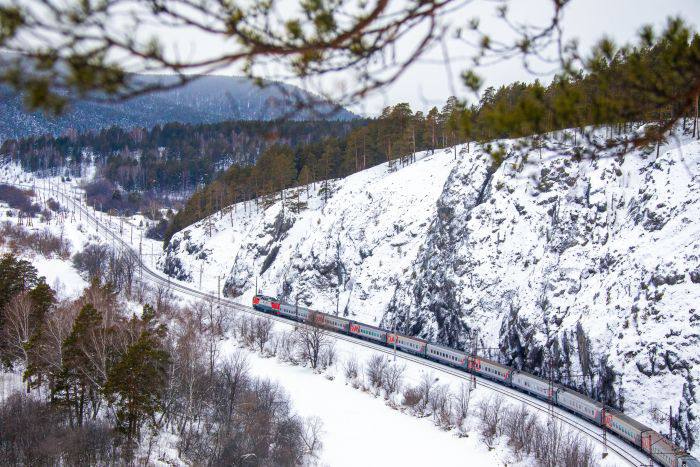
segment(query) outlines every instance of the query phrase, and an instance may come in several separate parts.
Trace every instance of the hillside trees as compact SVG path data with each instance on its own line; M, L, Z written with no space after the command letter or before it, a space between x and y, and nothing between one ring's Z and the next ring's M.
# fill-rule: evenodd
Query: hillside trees
M53 295L48 290L43 277L38 277L36 269L28 261L16 258L11 252L0 257L0 361L4 366L11 367L19 359L23 359L26 364L28 357L25 346L29 340L37 331L38 321L43 315L47 302L52 300ZM39 287L33 295L28 294Z
M478 104L472 105L451 96L441 109L431 108L425 116L422 112L414 113L408 104L402 103L385 108L379 117L351 130L344 139L329 138L320 144L314 142L295 149L296 184L322 181L324 193L328 193L326 181L380 163L411 155L417 151L435 149L473 141L483 142L503 138L530 137L569 128L578 128L581 138L590 143L580 149L582 156L591 156L601 148L614 149L613 153L622 154L632 147L653 144L666 136L674 123L681 119L695 119L700 85L693 87L700 70L700 39L679 21L671 21L662 35L657 38L647 29L643 34L638 45L617 50L609 43L602 43L596 50L585 71L564 72L547 85L535 80L532 84L518 82L497 88L489 87L483 91ZM177 216L166 236L166 242L173 233L212 212L205 209L194 209L196 198ZM246 189L244 199L265 194L266 189ZM642 131L630 132L631 125L635 123L650 122ZM533 148L541 147L541 137L528 139ZM233 168L218 180L223 181L241 169ZM495 146L493 156L496 164L502 155ZM298 176L306 166L303 181ZM602 133L606 134L604 139L593 137Z
M293 148L320 136L342 136L362 121L339 122L335 121L232 121L213 124L198 124L170 123L149 129L125 129L116 127L69 136L54 137L47 135L4 141L0 147L0 153L20 163L25 170L57 173L61 168L78 177L84 164L94 160L99 174L110 186L101 190L110 199L115 190L124 191L124 200L132 192L150 192L162 195L174 193L187 194L200 185L214 180L218 174L232 165L247 166L254 164L260 155L273 146L287 146ZM106 204L107 199L100 199L95 205ZM86 160L83 155L94 156Z
M251 454L264 465L299 465L319 447L309 450L305 443L305 434L311 427L293 412L289 397L280 386L250 376L244 355L237 353L222 359L221 343L229 326L230 315L205 302L181 308L155 290L143 289L143 296L160 305L155 308L145 304L140 314L131 312L115 287L96 278L77 300L57 301L53 292L29 263L6 254L0 261L0 277L8 277L8 270L17 273L17 281L0 283L7 298L0 311L13 316L11 330L5 327L0 335L3 363L22 369L32 397L12 395L0 402L0 464L31 463L58 465L130 465L137 462L149 463L150 450L137 449L140 443L153 440L164 427L178 435L178 454L183 461L199 464L239 464ZM255 329L256 339L264 345L271 336L270 322L261 319Z
M148 422L155 425L155 414L162 410L162 397L166 382L167 367L170 363L170 356L163 343L165 329L154 322L154 310L146 304L143 311L142 322L143 328L135 342L128 346L121 359L110 368L103 390L109 403L115 407L117 426L126 436L129 443L137 438L144 423Z
M254 167L233 165L210 184L195 192L182 210L178 212L167 229L165 237L166 245L174 233L232 203L247 201L295 186L321 183L321 194L326 200L330 193L329 180L356 172L383 162L400 158L407 163L414 152L433 148L432 134L435 134L435 147L441 147L444 142L463 142L464 134L456 131L449 141L445 137L437 138L445 132L444 124L452 118L455 122L458 116L444 115L435 110L432 122L428 122L422 112L413 112L406 102L385 109L380 118L358 124L343 137L329 136L292 147L285 145L272 145L263 152ZM454 113L453 107L448 108ZM212 204L213 199L219 200Z

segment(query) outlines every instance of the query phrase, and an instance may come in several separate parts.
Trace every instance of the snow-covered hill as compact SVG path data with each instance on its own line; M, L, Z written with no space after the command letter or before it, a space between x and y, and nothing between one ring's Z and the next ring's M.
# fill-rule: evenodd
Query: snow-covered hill
M569 142L552 143L558 148L528 153L517 150L510 140L504 143L509 149L505 162L496 167L480 147L417 155L417 162L391 171L385 164L332 183L330 199L325 201L319 185L285 193L285 202L266 203L267 209L236 205L177 234L158 263L171 274L215 290L220 280L224 293L248 303L256 287L288 301L382 325L453 345L503 357L507 362L540 373L554 372L558 379L613 401L647 424L667 432L668 421L661 416L671 407L682 415L674 427L688 440L698 435L696 383L700 377L700 311L700 143L682 135L657 151L635 152L621 158L602 153L592 160L575 161Z

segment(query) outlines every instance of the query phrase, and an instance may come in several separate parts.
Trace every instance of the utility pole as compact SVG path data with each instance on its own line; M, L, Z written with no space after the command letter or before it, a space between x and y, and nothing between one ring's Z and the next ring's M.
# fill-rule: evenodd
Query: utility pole
M220 304L220 294L221 290L220 283L221 276L219 274L217 277L217 299L219 302Z
M602 455L603 458L606 458L608 456L607 435L607 417L606 413L605 404L603 404L601 416L602 426L603 433L602 431L603 445L604 449Z
M397 350L397 342L398 338L396 332L396 313L394 313L393 326L393 337L394 357L394 362L396 362Z
M554 394L553 371L553 360L550 348L549 355L549 366L550 372L549 370L548 387L548 406L550 419L553 420L554 418Z
M142 250L142 237L141 235L139 246L139 261L140 273L141 281L143 281L143 269Z

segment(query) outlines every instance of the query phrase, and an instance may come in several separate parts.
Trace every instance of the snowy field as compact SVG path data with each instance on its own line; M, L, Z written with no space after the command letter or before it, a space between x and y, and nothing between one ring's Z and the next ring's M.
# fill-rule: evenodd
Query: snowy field
M346 382L342 369L345 359L356 358L362 364L367 362L375 352L337 339L335 343L339 359L334 367L319 375L309 368L282 363L275 358L262 357L257 353L242 349L249 357L253 374L279 381L292 396L296 409L305 416L319 416L323 422L324 434L323 438L324 448L320 461L322 465L356 466L365 455L372 460L365 459L366 465L384 465L396 462L402 465L463 465L494 466L498 465L527 466L536 464L533 459L516 457L503 439L497 440L492 449L487 448L479 433L478 407L481 402L499 396L478 383L471 394L470 413L467 424L470 429L467 437L459 437L455 430L443 431L435 425L431 417L418 418L389 406L383 398L353 387ZM402 359L399 352L398 365L405 365L405 385L417 385L425 372L432 376L436 385L448 385L454 394L467 380ZM595 445L595 458L604 466L628 465L624 460L611 453L603 460L601 447L584 435L583 438ZM505 408L520 408L520 403L502 396ZM226 345L231 349L240 347L230 340ZM538 413L540 420L547 423L546 413Z
M478 422L473 414L469 423L475 425L467 437L459 437L454 430L446 432L436 427L430 417L419 419L388 406L382 398L347 385L341 370L343 360L355 355L361 362L368 360L375 351L337 340L338 361L333 369L322 375L316 374L308 368L283 363L273 358L263 358L259 354L246 350L254 374L276 380L290 393L296 410L302 417L317 416L323 420L324 446L319 465L354 465L365 456L371 456L371 461L364 460L369 466L398 461L406 465L422 465L434 463L443 465L530 465L534 462L530 459L516 459L502 440L491 451L483 442L475 427ZM29 257L49 283L58 288L64 298L76 297L86 284L73 268L69 261L33 255ZM33 228L38 229L46 227L55 232L62 231L71 240L73 252L79 251L86 243L100 241L101 236L84 219L68 217L64 223L35 224ZM399 365L406 364L406 384L417 383L424 371L429 371L435 379L436 384L447 384L455 390L463 381L459 378L403 360L399 357ZM136 228L140 222L137 218L112 221L113 230L122 232L122 239L132 240L131 228L124 227L128 221ZM480 400L494 396L491 390L479 386L472 392L471 407L474 415ZM16 375L2 375L3 388L21 389L21 379ZM166 445L173 444L173 440L163 435L161 450L165 459L173 460L173 450ZM623 460L610 455L603 465L624 465ZM230 352L239 346L236 342L228 340L222 343L225 352ZM42 189L36 189L40 200L46 198ZM12 181L22 180L21 176L14 174ZM507 402L515 407L518 402ZM277 328L289 326L277 324Z

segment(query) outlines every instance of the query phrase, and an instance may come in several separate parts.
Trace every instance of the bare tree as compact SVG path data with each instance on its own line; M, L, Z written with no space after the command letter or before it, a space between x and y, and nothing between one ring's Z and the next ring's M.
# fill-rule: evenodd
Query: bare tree
M417 387L412 386L408 386L404 388L402 396L402 405L408 409L412 415L420 416L421 412L419 411L421 402L421 394Z
M131 298L132 294L132 289L135 276L137 269L137 261L135 256L130 252L125 252L120 255L119 260L121 264L121 268L123 276L123 282L127 297Z
M211 374L208 370L208 363L207 352L203 336L194 322L190 321L175 337L175 345L173 351L173 373L178 376L172 381L175 386L175 394L176 400L171 410L177 414L178 421L176 428L181 438L180 450L187 450L196 437L191 428L201 416L209 389L211 385Z
M501 418L503 414L502 410L503 400L499 395L494 398L491 398L481 401L479 405L479 413L481 424L481 435L486 445L491 449L493 449L493 444L496 437L500 436L500 432L502 428L501 423Z
M400 365L395 362L386 366L383 382L383 388L385 392L385 397L389 398L400 391L401 385L403 381L403 377L406 367L402 364Z
M384 355L378 354L373 354L370 358L365 367L365 374L370 385L377 390L381 389L384 385L388 363L387 359Z
M310 458L317 458L322 448L321 436L323 429L323 425L322 420L318 417L310 417L305 419L301 436L305 448L304 451L305 457Z
M252 329L254 340L257 346L260 353L264 353L263 352L267 343L270 339L272 335L272 331L273 325L272 321L265 318L254 318L252 322Z
M28 355L26 346L31 336L32 331L31 327L32 303L31 299L25 293L21 293L12 298L5 308L4 313L4 321L2 329L4 335L1 337L5 340L10 361L17 359L22 361L25 367L28 360Z
M444 430L448 430L453 427L452 406L452 398L447 384L443 384L438 386L437 386L430 392L429 399L429 407L432 413L435 424Z
M428 408L431 393L435 384L435 379L432 373L422 372L418 385L414 386L407 386L403 391L402 405L408 408L411 414L421 417L425 415Z
M529 412L525 406L521 405L518 409L511 409L506 411L503 423L504 427L503 431L508 438L510 446L516 454L521 453L528 455L532 452L532 442L533 436L537 428L537 418Z
M462 382L454 398L454 404L456 420L456 423L460 431L461 436L466 434L466 428L464 425L469 414L469 409L472 387L470 383Z
M318 368L322 354L331 344L331 338L328 331L314 321L310 323L298 325L296 329L297 340L303 359L314 369Z
M224 420L227 422L233 422L235 411L240 398L241 392L247 385L249 378L249 363L245 354L240 351L236 351L225 360L220 370L221 382L223 385L225 399L224 410Z
M271 336L268 342L267 351L270 356L275 357L278 355L278 351L280 347L281 333L277 332L272 332Z
M323 370L333 367L334 363L335 365L337 355L336 354L335 344L334 340L330 339L328 345L324 347L321 353L320 364Z
M153 300L150 300L150 303L154 303L155 309L157 313L167 316L171 315L175 307L173 298L174 298L169 286L165 284L159 283L153 292Z
M108 246L99 244L89 244L80 252L76 253L73 257L73 263L76 269L84 273L90 280L94 279L103 280L108 271L108 261L110 257L110 249Z
M280 332L279 339L279 356L281 360L295 365L298 364L298 341L296 331L285 331Z
M349 358L344 361L343 368L344 374L347 381L355 380L358 376L359 372L359 366L357 358L355 354L352 354Z

